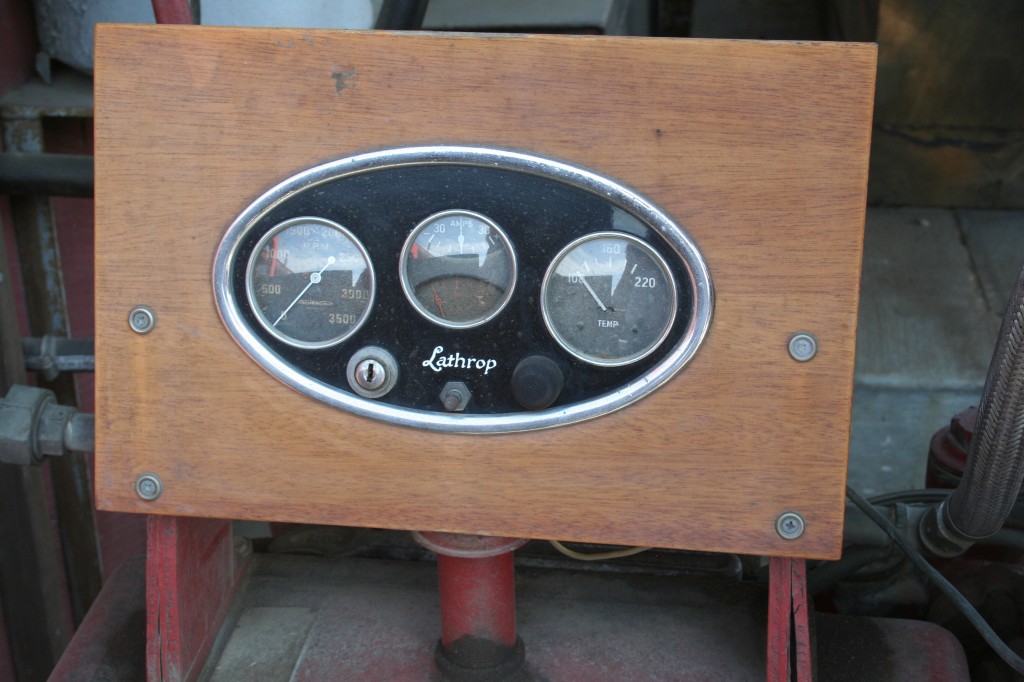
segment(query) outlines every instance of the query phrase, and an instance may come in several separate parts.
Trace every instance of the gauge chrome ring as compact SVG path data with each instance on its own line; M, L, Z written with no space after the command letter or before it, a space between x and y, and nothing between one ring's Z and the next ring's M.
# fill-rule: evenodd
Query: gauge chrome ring
M404 242L399 261L399 278L403 294L412 307L422 316L434 324L451 329L467 329L481 326L498 316L504 309L512 298L517 280L518 264L515 250L506 233L495 221L477 212L460 209L451 209L432 214L418 223ZM498 235L506 250L509 260L510 275L506 290L494 309L477 319L461 322L454 322L433 314L425 308L416 296L414 285L409 281L407 269L409 252L416 239L424 228L439 220L454 216L466 216L484 223Z

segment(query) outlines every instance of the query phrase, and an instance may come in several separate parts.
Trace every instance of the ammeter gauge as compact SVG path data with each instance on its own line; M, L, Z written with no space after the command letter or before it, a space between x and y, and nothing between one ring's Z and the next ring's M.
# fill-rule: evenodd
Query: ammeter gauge
M556 255L544 276L541 295L542 315L546 326L556 341L570 354L590 364L601 366L619 366L634 362L653 352L667 337L674 321L676 312L676 284L668 266L660 254L647 243L629 234L617 232L599 232L587 235L572 242Z
M494 222L481 214L462 210L449 210L429 216L415 228L406 240L400 259L400 279L405 296L419 313L436 324L450 328L468 328L480 325L494 318L504 307L512 295L516 279L516 261L514 251L504 231Z
M300 217L285 221L271 228L258 243L249 260L246 276L246 290L250 304L260 324L276 338L294 347L312 349L327 347L347 339L364 323L371 309L375 291L374 270L365 248L349 230L335 222L317 217Z

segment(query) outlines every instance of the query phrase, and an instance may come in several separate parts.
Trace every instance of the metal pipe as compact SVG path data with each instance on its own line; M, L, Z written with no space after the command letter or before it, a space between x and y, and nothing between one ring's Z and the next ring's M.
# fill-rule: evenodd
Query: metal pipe
M413 533L417 541L437 554L442 626L442 633L435 657L438 666L450 680L496 680L511 679L523 669L524 647L516 632L514 562L514 552L526 540L441 533Z
M0 400L0 462L19 465L40 465L46 456L59 457L72 452L92 452L94 448L94 415L78 412L76 408L58 404L53 393L45 389L17 384L12 386L5 397Z
M976 542L997 532L1005 522L1019 495L1024 474L1024 269L1022 269L1010 297L984 387L974 433L967 458L967 467L960 483L949 498L929 510L922 522L919 533L922 543L937 556L956 556Z
M16 677L20 680L44 680L67 645L73 630L70 618L66 616L63 598L66 585L61 565L60 549L53 534L47 502L47 483L40 468L0 466L0 615L6 623L9 649ZM0 328L0 392L6 393L11 386L25 381L25 369L19 341L18 325L9 321L17 319L10 264L4 240L0 239Z
M42 337L21 338L21 343L26 369L40 372L44 379L51 381L61 372L90 372L95 370L94 339L75 339L46 335Z
M490 557L474 559L437 555L442 625L441 643L444 648L457 648L464 639L486 639L505 647L514 647L516 638L514 574L513 551Z
M200 24L200 0L152 0L152 4L156 21L160 24Z
M70 335L70 324L56 224L49 197L44 195L19 195L11 197L10 203L21 266L30 335L64 337ZM73 615L76 623L80 622L100 589L102 578L89 467L85 458L59 457L51 460L49 467L53 489ZM16 107L2 106L4 147L9 153L43 154L45 138L42 118L47 115L46 97L37 92ZM39 386L53 391L59 405L76 406L77 393L71 374L60 374L50 382L40 376Z
M92 156L82 155L39 153L1 153L0 158L0 194L32 194L56 196L85 197L92 197L94 192L94 161Z

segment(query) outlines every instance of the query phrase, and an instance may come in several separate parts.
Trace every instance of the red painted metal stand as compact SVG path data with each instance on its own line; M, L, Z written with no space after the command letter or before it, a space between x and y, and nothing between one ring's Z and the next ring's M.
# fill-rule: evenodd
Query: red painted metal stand
M150 516L148 520L146 583L146 656L147 678L150 682L186 682L195 679L202 667L228 611L244 570L246 562L238 560L229 521L197 518Z
M770 561L770 579L767 654L767 682L788 682L792 681L791 663L794 664L797 682L811 682L813 678L813 668L808 611L809 605L806 587L806 562L801 559L779 558L772 557Z
M512 677L521 671L524 663L524 647L516 632L514 551L527 542L521 539L425 532L413 534L419 543L437 554L441 610L442 632L435 659L440 669L454 680L501 679Z
M195 1L183 0L152 0L152 4L154 11L156 22L162 24L191 24L198 23L195 18L198 11L198 5Z

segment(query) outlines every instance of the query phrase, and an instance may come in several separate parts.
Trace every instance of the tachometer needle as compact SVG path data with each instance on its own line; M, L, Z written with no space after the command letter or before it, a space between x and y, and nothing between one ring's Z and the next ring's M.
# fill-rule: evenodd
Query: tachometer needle
M302 290L288 306L273 323L272 326L276 327L277 325L291 309L302 297L312 285L320 282L322 274L329 266L333 264L336 260L334 256L330 256L327 260L326 264L317 272L310 274L310 280Z
M607 311L607 308L602 302L596 293L586 280L584 276L581 272L577 270L575 274L577 276L600 307L602 311Z

